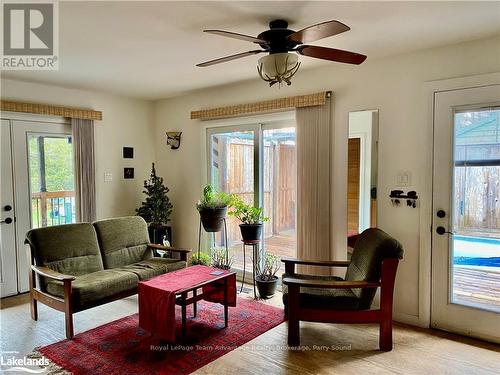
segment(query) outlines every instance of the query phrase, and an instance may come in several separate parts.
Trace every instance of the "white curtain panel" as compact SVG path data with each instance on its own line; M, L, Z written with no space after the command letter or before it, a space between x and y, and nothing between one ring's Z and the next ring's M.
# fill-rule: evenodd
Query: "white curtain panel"
M74 160L75 186L76 214L78 222L93 222L96 218L96 202L95 179L95 165L94 142L94 124L93 120L87 120L72 118L72 132Z
M331 154L331 99L327 98L326 105L297 108L296 113L297 173L297 253L298 259L315 260L330 260L331 256L330 224L331 170L330 166ZM328 267L300 266L298 272L315 275L329 275L331 271Z

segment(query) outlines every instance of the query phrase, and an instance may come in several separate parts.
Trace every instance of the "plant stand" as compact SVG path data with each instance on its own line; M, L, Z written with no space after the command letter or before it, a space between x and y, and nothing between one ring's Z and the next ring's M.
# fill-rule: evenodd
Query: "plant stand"
M246 241L242 240L243 244L243 274L241 286L240 293L242 292L245 279L246 267L246 246L251 246L253 255L252 262L252 275L253 283L254 299L259 299L257 295L256 288L256 282L255 278L256 272L256 268L259 261L259 246L260 240L252 240Z
M226 253L226 265L228 262L228 246L227 227L226 220L225 218L223 219L224 223L224 228L225 247ZM200 254L201 244L202 224L201 218L200 217L199 226L198 246L198 255ZM212 233L218 233L216 232L209 232ZM215 242L214 245L215 247Z

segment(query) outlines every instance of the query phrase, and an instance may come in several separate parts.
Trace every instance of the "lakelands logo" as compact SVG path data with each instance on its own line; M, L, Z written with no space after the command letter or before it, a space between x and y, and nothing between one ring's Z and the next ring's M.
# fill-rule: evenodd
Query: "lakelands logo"
M46 357L42 356L35 358L31 358L24 356L21 358L16 357L16 355L7 355L3 352L0 356L0 369L3 373L7 373L11 372L15 373L36 374L42 374L47 373L46 367L51 363ZM6 352L9 353L13 353L17 354L17 352Z
M3 37L2 39L3 45L0 69L6 70L58 70L58 12L57 1L49 2L45 1L37 3L14 2L6 0L2 2Z

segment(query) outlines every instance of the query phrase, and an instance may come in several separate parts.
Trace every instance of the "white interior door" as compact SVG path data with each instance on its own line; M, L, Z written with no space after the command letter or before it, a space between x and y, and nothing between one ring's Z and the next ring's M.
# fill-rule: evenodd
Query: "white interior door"
M500 84L486 86L439 92L434 93L434 167L433 190L432 281L431 325L437 328L486 339L500 343L500 265Z
M0 158L1 170L0 193L0 272L0 285L1 297L5 297L11 295L16 294L18 290L17 281L16 241L15 234L15 217L14 194L12 162L11 131L10 121L6 120L1 120L0 139Z

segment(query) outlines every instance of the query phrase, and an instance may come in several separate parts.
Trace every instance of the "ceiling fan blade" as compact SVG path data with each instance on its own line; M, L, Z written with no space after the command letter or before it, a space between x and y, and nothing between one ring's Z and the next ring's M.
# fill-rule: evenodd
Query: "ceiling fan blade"
M296 51L300 54L311 57L327 60L339 62L359 65L366 60L367 56L360 54L343 50L336 49L316 46L303 45L298 47Z
M267 41L255 37L237 33L219 30L204 30L204 33L205 32L218 35L236 39L247 41L260 44L264 43L267 44Z
M213 65L230 61L248 56L256 54L263 52L268 52L264 50L252 50L254 51L250 51L236 54L216 59L197 64L195 65L199 67L204 67Z
M308 27L289 35L288 39L297 43L307 43L342 33L351 29L348 26L338 21L333 20L318 24Z

